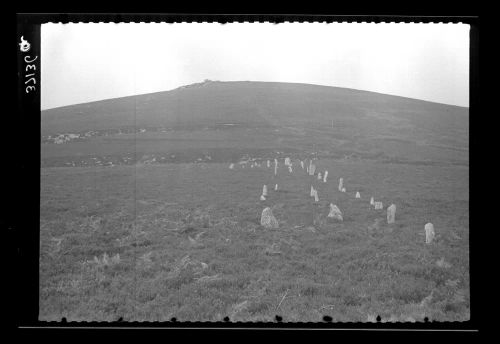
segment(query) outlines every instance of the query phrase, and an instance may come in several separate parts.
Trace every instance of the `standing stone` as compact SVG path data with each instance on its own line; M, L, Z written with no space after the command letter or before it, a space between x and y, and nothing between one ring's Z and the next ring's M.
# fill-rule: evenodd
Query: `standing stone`
M266 199L264 195L261 195L260 198L261 201L265 201Z
M316 165L311 163L309 170L309 174L310 176L314 176L315 175Z
M310 167L306 166L306 173L309 173L309 168Z
M370 200L370 205L374 205L374 199L372 196Z
M341 191L341 192L346 193L346 189L344 186Z
M288 169L291 174L292 172L292 168L289 164L288 166Z
M276 158L275 160L274 173L275 177L277 174L278 164Z
M327 218L328 219L339 221L343 221L342 213L341 212L339 208L335 205L331 203L330 206L330 210L328 215Z
M301 168L304 169L304 161L301 161L300 164L301 164Z
M390 204L392 205L387 208L387 220L388 224L391 224L395 222L396 206L395 204Z
M338 190L341 191L342 191L343 187L343 178L341 178L339 179L339 183Z
M263 190L262 194L263 196L267 196L268 195L267 190L267 185L265 185L263 186Z
M251 167L252 168L254 168L254 164L252 162Z
M275 186L274 190L277 191L278 189L278 184L275 184Z
M315 202L318 202L319 200L318 194L317 190L314 190L314 194Z
M356 193L355 198L359 199L360 198L361 198L359 191L357 192Z
M327 181L328 171L325 171L323 179L323 182L326 183Z
M318 173L317 179L320 180L322 179L322 177L321 173Z
M229 167L229 169L233 169L234 167L234 163L231 163Z
M425 230L426 240L426 244L428 244L432 243L433 239L434 239L435 235L434 227L432 223L427 223L424 228Z
M314 189L312 185L311 184L310 196L313 197L314 195Z
M271 161L267 160L267 168L270 168L270 162Z
M290 159L291 158L287 157L285 158L285 162L284 162L286 166L289 166L290 164Z
M380 210L383 209L383 204L384 203L380 202L375 201L374 204L374 206L376 210Z
M261 225L266 228L269 229L274 229L279 228L279 225L277 220L274 216L272 212L271 208L267 207L262 211L261 220Z

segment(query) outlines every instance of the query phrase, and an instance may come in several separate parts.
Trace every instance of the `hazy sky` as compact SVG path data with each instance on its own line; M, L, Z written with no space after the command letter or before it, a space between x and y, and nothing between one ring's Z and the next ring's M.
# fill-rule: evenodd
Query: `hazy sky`
M223 81L263 81L294 82L353 88L461 106L469 106L469 26L464 24L363 24L341 23L337 24L307 23L264 24L260 23L212 24L42 24L42 84L41 101L43 109L110 98L168 90L207 79Z

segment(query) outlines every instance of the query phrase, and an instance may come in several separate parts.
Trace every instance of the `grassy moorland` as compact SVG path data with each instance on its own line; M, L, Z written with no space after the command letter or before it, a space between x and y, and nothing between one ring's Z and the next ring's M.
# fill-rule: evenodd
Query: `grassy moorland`
M236 321L272 321L277 313L286 321L318 321L328 314L335 321L373 321L378 314L384 321L469 320L469 210L468 115L466 109L365 92L307 85L264 83L209 83L162 93L97 102L50 110L42 112L42 142L40 220L40 320L85 320L166 321L174 317L180 320L218 321L227 316ZM317 157L317 172L329 171L327 184L302 171L297 159ZM231 171L228 164L252 158L262 161L280 158L279 176L273 176L273 168L236 165ZM271 206L281 226L271 231L260 226L260 215L265 206ZM314 220L326 216L330 202L336 204L344 214L344 223L328 224ZM51 143L47 136L65 133L89 133L61 144ZM424 226L428 221L434 224L437 236L433 244L425 245ZM385 208L392 203L397 205L396 224L387 225ZM382 211L369 209L370 196L385 203ZM285 156L290 156L294 164L293 174L282 166ZM309 194L311 183L318 190L320 201L316 204ZM268 184L269 196L265 202L259 200L263 185ZM336 190L339 177L343 177L347 193ZM363 198L355 199L356 190Z
M321 160L318 165L329 170L329 180L326 184L318 182L299 168L291 174L283 168L276 179L270 167L229 170L227 164L176 164L82 168L49 168L42 170L40 291L40 319L57 320L64 316L69 320L168 320L173 317L182 320L221 320L224 316L245 321L272 320L277 313L287 321L320 321L323 315L330 315L336 321L367 321L379 315L386 320L464 320L469 318L468 201L467 168L354 163ZM327 214L330 201L337 204L344 213L344 223L335 225L313 225L314 213ZM369 210L369 199L372 195L386 204L397 203L397 222L390 226L386 224L385 211ZM265 230L259 225L260 213L265 206L272 206L281 226L276 230ZM423 226L428 220L436 226L437 238L433 244L425 245ZM263 183L273 186L276 180L279 185L278 193L271 190L267 201L258 201ZM308 195L311 182L317 185L321 201L316 205ZM337 192L336 184L339 176L344 176L347 194ZM197 221L198 215L208 215L209 222ZM354 199L355 190L361 191L362 199ZM109 257L108 263L103 262L104 254ZM442 257L446 266L438 266Z

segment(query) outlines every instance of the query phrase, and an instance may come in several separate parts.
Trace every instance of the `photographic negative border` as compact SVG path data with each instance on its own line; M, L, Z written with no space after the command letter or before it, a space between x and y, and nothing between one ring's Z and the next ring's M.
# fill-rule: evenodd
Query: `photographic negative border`
M477 272L471 273L478 270L478 237L472 232L470 233L471 279L471 320L466 322L425 322L391 323L333 323L327 316L321 323L288 323L277 314L274 322L262 323L224 321L220 322L179 322L174 320L166 323L120 322L44 322L38 320L38 287L39 265L40 176L40 85L44 82L40 78L40 31L42 23L135 23L144 22L167 23L208 23L257 22L262 23L307 22L394 23L464 23L470 25L470 96L469 117L471 121L479 112L479 18L475 16L405 16L391 15L387 16L371 15L364 16L323 15L231 14L227 15L223 14L18 14L16 35L17 85L17 126L22 128L26 138L23 144L23 155L29 157L20 167L20 173L16 175L22 182L22 187L15 197L15 204L24 204L22 213L14 207L8 212L13 215L13 220L8 223L9 233L14 233L15 249L17 265L15 290L21 303L17 306L16 325L21 328L138 328L249 329L277 328L300 329L423 331L453 331L474 332L478 330L481 319L478 308L480 288ZM36 66L35 79L36 91L27 91L27 65L31 62ZM30 45L30 50L22 52L19 45L21 35ZM474 140L471 134L470 138L471 150ZM34 55L39 57L33 62Z

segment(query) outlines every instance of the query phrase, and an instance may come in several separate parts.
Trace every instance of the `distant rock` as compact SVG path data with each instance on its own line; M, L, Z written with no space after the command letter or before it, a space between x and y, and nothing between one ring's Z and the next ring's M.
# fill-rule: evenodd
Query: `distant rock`
M375 210L382 210L383 208L383 203L381 202L376 201L375 200L374 205Z
M264 185L263 188L262 194L263 196L267 196L268 194L267 185Z
M327 181L328 171L325 171L323 179L323 182L326 183Z
M370 205L374 205L375 201L374 203L374 199L372 196L370 200Z
M338 190L342 192L344 191L342 191L344 187L343 186L343 178L341 178L339 179L339 183Z
M274 216L272 212L271 208L267 207L262 211L261 220L261 224L264 228L269 229L275 229L279 228L279 224L277 220Z

